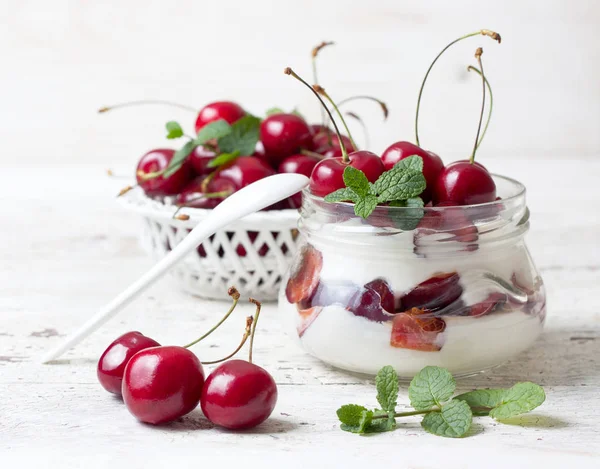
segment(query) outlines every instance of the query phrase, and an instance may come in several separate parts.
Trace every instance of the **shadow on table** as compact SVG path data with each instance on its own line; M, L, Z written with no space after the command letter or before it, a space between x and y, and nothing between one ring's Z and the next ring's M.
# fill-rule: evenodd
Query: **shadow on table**
M226 432L231 431L217 426L208 420L202 413L200 409L196 409L189 414L178 420L167 425L161 427L161 430L168 432L185 432L217 429ZM301 425L291 421L275 417L271 417L257 427L247 430L236 430L235 434L267 434L274 435L291 431Z
M526 414L509 419L502 420L501 423L507 425L519 426L531 428L564 428L570 426L569 422L556 418L534 413Z

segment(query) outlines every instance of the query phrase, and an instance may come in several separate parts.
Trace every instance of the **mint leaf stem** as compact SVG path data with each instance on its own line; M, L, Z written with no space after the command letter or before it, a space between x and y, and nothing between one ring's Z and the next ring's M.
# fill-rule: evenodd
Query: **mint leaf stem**
M419 410L404 412L397 412L392 415L396 418L398 418L412 416L417 415L421 415L429 413L433 411L438 411L440 410L436 407L431 409L425 410ZM378 419L386 419L390 417L387 415L376 415L372 417L373 420Z

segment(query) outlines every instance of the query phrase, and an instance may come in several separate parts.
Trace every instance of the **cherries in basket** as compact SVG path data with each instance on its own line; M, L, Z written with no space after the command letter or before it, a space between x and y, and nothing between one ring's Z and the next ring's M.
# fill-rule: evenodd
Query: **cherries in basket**
M224 358L213 361L201 361L189 348L207 337L219 327L233 312L240 298L238 291L232 287L228 292L233 300L232 306L222 319L211 329L198 339L183 347L170 345L162 346L156 341L137 332L129 332L121 336L109 345L100 358L97 369L98 380L107 391L121 396L128 410L140 421L151 424L163 424L177 419L191 412L200 404L204 415L214 424L230 429L245 429L257 426L271 415L277 400L277 387L271 375L263 368L253 363L252 356L254 338L261 307L258 301L250 299L256 306L256 313L246 319L246 325L242 340L235 350ZM250 341L248 361L233 358L241 349L249 337ZM219 364L206 379L203 365Z
M342 150L333 130L323 122L311 125L296 111L286 112L278 108L270 109L264 119L255 116L236 103L228 101L216 101L205 106L197 112L194 135L187 135L177 121L166 122L167 139L182 141L178 149L161 148L152 150L142 156L136 168L136 182L147 196L161 200L171 196L177 206L209 209L215 207L223 200L234 192L260 179L279 173L297 173L310 176L315 165L322 159L340 156ZM268 209L300 208L301 203L301 193L296 195ZM373 100L380 104L387 118L387 106L378 99L367 96L357 96L341 101L340 105L355 99ZM144 101L120 104L111 108L102 108L102 113L117 107L157 102ZM345 146L353 150L356 146L351 137L341 136ZM320 50L331 43L322 43L313 50L313 62ZM160 104L172 104L189 110L188 106L159 101ZM351 112L352 117L360 119L356 114Z

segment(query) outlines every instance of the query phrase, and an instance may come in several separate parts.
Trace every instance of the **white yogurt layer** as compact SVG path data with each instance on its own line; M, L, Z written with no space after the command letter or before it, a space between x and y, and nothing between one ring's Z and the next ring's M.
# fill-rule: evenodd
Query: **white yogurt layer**
M385 365L392 365L401 377L410 378L427 365L445 367L455 374L467 374L481 371L503 363L530 347L542 331L542 324L538 318L518 311L490 315L476 318L470 317L445 317L446 330L438 336L444 341L441 350L428 352L393 347L390 343L392 323L377 323L355 315L338 305L324 307L300 339L303 348L316 357L334 366L359 373L374 374ZM299 316L295 306L284 300L280 302L280 308L290 328L289 333L297 337L296 327Z

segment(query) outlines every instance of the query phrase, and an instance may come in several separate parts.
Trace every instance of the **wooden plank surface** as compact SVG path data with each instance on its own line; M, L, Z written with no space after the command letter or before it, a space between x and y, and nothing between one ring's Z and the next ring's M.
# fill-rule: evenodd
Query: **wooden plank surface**
M488 373L460 380L460 390L483 386L507 386L518 380L532 380L546 387L547 402L536 411L504 425L479 418L470 437L456 441L435 437L421 431L417 418L404 420L395 432L364 438L339 431L334 409L347 402L376 404L372 380L333 369L305 354L282 333L275 305L266 305L256 342L255 360L274 375L281 395L272 419L253 431L236 434L213 428L198 410L168 427L154 428L136 422L121 403L98 386L94 363L105 346L124 330L139 329L163 343L184 344L207 328L226 308L226 303L199 300L181 292L166 278L56 365L42 366L37 361L42 353L79 325L86 317L151 264L137 244L137 223L114 202L113 195L124 181L106 178L102 167L37 169L17 166L4 170L5 183L0 189L3 210L0 214L0 286L0 459L2 467L142 467L191 466L209 461L229 468L243 460L250 468L280 464L286 467L351 467L393 462L399 467L505 467L509 464L576 464L580 467L597 467L600 460L600 430L597 392L600 385L600 251L597 244L600 234L598 210L600 194L595 185L600 175L600 162L575 160L565 163L560 159L533 163L522 157L499 161L495 171L518 176L528 185L533 227L527 239L548 289L548 320L545 332L533 348L515 360ZM206 361L232 348L242 332L244 315L251 313L251 305L244 305L216 336L193 350ZM403 385L399 403L409 403Z

